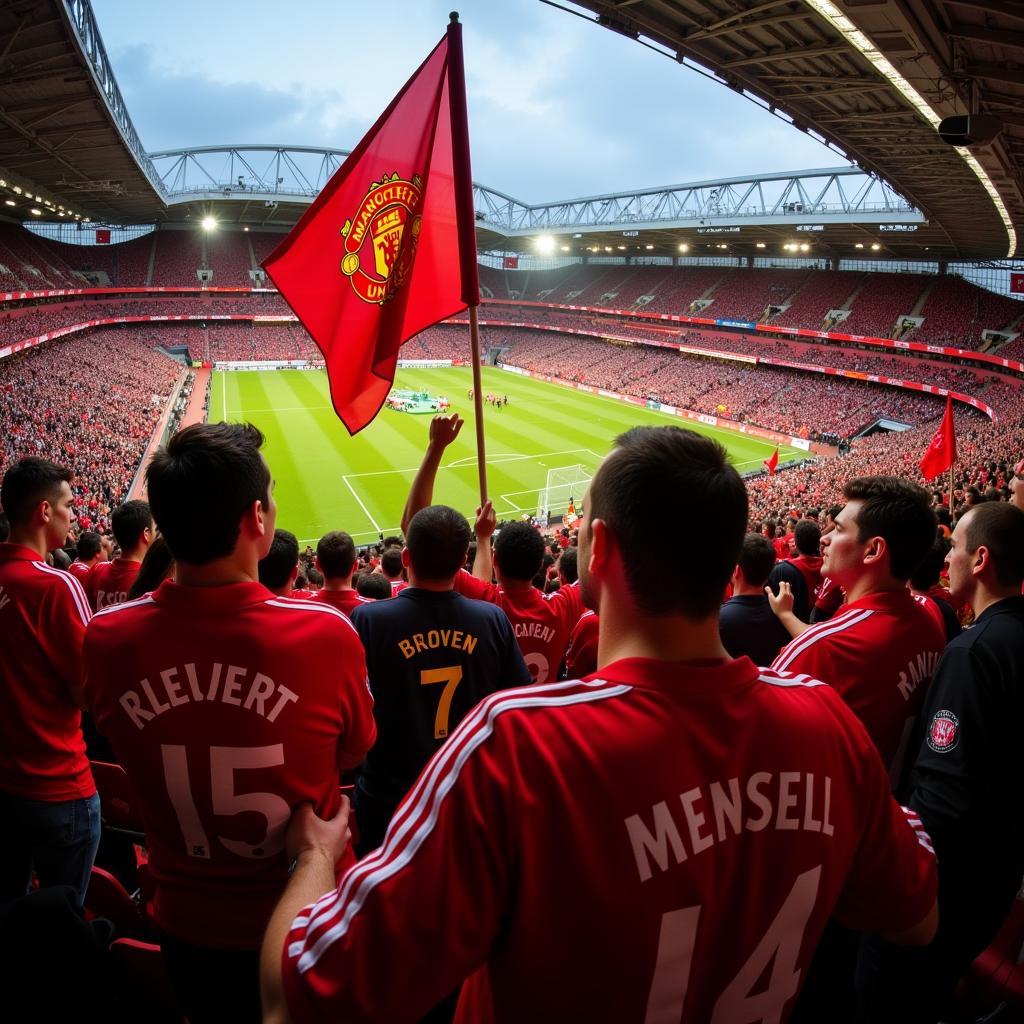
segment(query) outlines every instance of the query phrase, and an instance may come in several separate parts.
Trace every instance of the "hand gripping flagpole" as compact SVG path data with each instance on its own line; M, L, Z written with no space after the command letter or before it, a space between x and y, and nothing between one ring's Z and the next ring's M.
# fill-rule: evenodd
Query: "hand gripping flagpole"
M469 306L469 314L478 471L481 506L487 499L487 482L481 374L481 359L478 320L479 292L473 195L461 26L457 12L451 12L447 31L449 70L448 76L457 218L459 239L459 256L462 287L462 299Z

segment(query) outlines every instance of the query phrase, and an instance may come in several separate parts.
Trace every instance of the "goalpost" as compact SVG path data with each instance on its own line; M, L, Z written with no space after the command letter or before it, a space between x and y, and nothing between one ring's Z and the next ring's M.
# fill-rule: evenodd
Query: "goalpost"
M570 466L557 468L548 471L544 488L539 492L537 518L545 522L550 516L565 516L571 498L574 503L576 512L579 512L585 492L592 478L592 472L582 465L578 464Z

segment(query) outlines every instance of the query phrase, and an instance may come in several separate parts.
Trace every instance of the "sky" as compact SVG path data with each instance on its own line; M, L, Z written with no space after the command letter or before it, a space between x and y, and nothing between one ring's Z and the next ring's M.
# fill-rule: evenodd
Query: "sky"
M754 173L843 165L842 157L746 99L634 41L535 0L396 0L372 5L351 0L177 0L171 5L124 0L91 0L102 38L137 131L149 152L193 146L252 143L320 146L350 150L444 33L452 6L458 7L463 26L474 180L529 204Z

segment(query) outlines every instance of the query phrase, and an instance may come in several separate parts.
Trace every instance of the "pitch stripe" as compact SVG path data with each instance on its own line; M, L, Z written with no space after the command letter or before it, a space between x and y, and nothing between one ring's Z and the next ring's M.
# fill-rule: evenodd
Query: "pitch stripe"
M53 575L65 582L71 592L77 610L82 620L83 625L87 625L92 617L92 610L89 604L86 594L79 581L69 573L49 566L43 562L30 562L34 567L45 574Z
M292 943L288 950L291 956L300 956L297 967L303 974L314 966L326 950L345 934L352 921L374 888L395 874L411 861L436 824L444 799L454 786L462 769L474 751L493 733L494 721L502 712L518 708L541 707L558 707L607 699L630 692L632 688L627 685L619 685L601 690L547 698L528 697L507 701L493 707L484 727L477 731L461 750L450 772L440 781L434 794L430 812L401 854L386 862L379 868L367 875L347 906L340 922L323 933L311 949L302 954L303 942Z
M865 609L848 613L849 617L841 621L830 622L821 624L824 628L813 627L802 634L788 647L779 655L771 667L777 671L786 669L796 658L820 640L842 632L866 620L874 614L873 610Z

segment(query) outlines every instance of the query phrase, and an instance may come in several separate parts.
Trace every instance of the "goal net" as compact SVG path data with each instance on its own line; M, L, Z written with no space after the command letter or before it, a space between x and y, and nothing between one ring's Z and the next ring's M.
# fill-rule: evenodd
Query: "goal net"
M592 478L592 473L584 466L578 464L570 466L555 468L548 471L544 488L539 492L537 519L545 522L553 517L565 516L569 512L570 502L574 506L573 511L579 515L584 495Z

